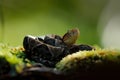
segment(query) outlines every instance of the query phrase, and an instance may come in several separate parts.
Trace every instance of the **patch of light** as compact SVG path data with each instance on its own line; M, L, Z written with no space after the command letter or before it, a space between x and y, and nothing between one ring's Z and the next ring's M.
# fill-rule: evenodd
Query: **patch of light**
M102 37L102 45L105 47L109 48L113 48L120 49L120 15L116 15L114 16L109 20L107 25L105 26Z

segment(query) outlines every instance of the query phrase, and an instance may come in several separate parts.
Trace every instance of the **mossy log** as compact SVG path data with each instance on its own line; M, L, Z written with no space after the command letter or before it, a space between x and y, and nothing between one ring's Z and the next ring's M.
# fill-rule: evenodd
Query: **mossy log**
M13 48L4 47L0 48L0 64L1 62L0 68L1 66L0 70L1 74L0 75L0 80L21 80L19 79L25 80L29 79L30 80L67 80L86 80L91 79L96 80L115 79L119 79L120 65L120 51L116 50L104 49L97 49L90 51L81 51L71 54L70 54L62 59L61 61L57 63L55 67L53 68L46 67L40 64L38 65L34 65L36 64L29 60L26 60L25 58L24 51L25 50L20 47L14 48ZM10 75L11 70L10 69L13 69L13 66L15 70L14 71L16 72L15 75ZM3 72L1 71L7 70L8 69L9 69L8 72L7 71ZM11 57L8 57L8 55L10 56L11 54ZM20 64L25 64L23 65L18 65ZM6 69L6 65L7 65L7 69ZM8 53L7 54L7 55L4 54ZM7 72L9 74L6 74ZM1 64L4 63L6 64Z

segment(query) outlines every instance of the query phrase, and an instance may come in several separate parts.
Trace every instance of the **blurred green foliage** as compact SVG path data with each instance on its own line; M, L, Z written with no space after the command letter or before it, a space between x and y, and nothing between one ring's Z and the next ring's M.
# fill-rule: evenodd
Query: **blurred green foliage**
M81 33L79 39L78 38L78 43L82 43L89 44L93 45L96 44L100 45L100 40L96 29L98 20L102 10L106 4L108 0L0 0L0 11L4 13L2 15L0 12L0 20L4 20L4 25L3 27L1 22L0 25L0 36L1 42L10 44L11 45L22 45L22 41L25 35L26 35L30 34L35 36L39 36L47 34L57 34L63 36L66 31L72 28L78 27L79 28ZM2 33L3 29L4 26L4 34ZM1 37L2 35L3 37L3 38ZM1 18L3 17L4 19Z

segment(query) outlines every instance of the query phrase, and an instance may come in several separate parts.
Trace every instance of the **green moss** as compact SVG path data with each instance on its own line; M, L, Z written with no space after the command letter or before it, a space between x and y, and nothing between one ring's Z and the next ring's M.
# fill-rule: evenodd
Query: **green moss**
M119 64L120 66L120 51L116 50L102 49L96 49L98 50L86 51L80 51L76 53L74 53L63 58L60 62L56 64L56 69L64 72L68 72L76 69L77 71L78 67L80 71L84 71L89 70L96 66L100 64L101 66L101 64L104 65L108 63L112 63Z
M11 64L20 64L18 63L22 64L22 59L16 57L12 52L13 51L12 48L6 45L1 45L0 48L0 56L4 56L7 61ZM17 55L19 53L19 49L18 52L16 52Z
M100 66L105 64L110 63L110 67L112 62L113 63L114 63L120 66L120 51L116 50L104 49L96 48L96 50L88 51L80 51L72 54L65 57L59 62L56 65L55 69L59 71L67 72L75 70L86 71L92 69L97 67L95 66ZM0 45L0 69L1 73L0 74L5 73L3 72L8 72L8 71L5 70L10 70L9 72L17 72L20 73L23 69L25 67L29 65L29 66L35 63L27 59L25 54L24 52L24 48L20 46L18 47L11 47L7 45L1 44ZM5 67L7 68L2 68Z
M21 47L17 48L13 48L7 45L1 44L0 45L0 59L1 61L3 57L4 59L5 60L0 63L2 64L0 65L5 66L4 62L5 62L9 63L6 65L9 65L11 68L11 71L14 72L18 71L16 72L21 72L25 65L24 61L23 61L23 55L24 57L23 53L23 49ZM22 56L22 57L19 57L18 55ZM12 71L12 70L14 70L16 71Z

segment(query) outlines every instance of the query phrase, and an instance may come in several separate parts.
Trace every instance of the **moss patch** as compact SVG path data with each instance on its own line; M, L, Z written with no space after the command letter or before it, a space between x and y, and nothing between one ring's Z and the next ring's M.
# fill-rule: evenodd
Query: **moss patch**
M75 70L84 71L82 72L93 70L97 67L95 66L102 66L106 65L105 66L107 65L109 68L109 65L113 66L111 65L116 64L120 66L120 51L116 50L102 49L96 49L98 50L86 51L80 51L76 53L74 53L63 58L60 62L56 64L56 69L64 72L67 72Z

